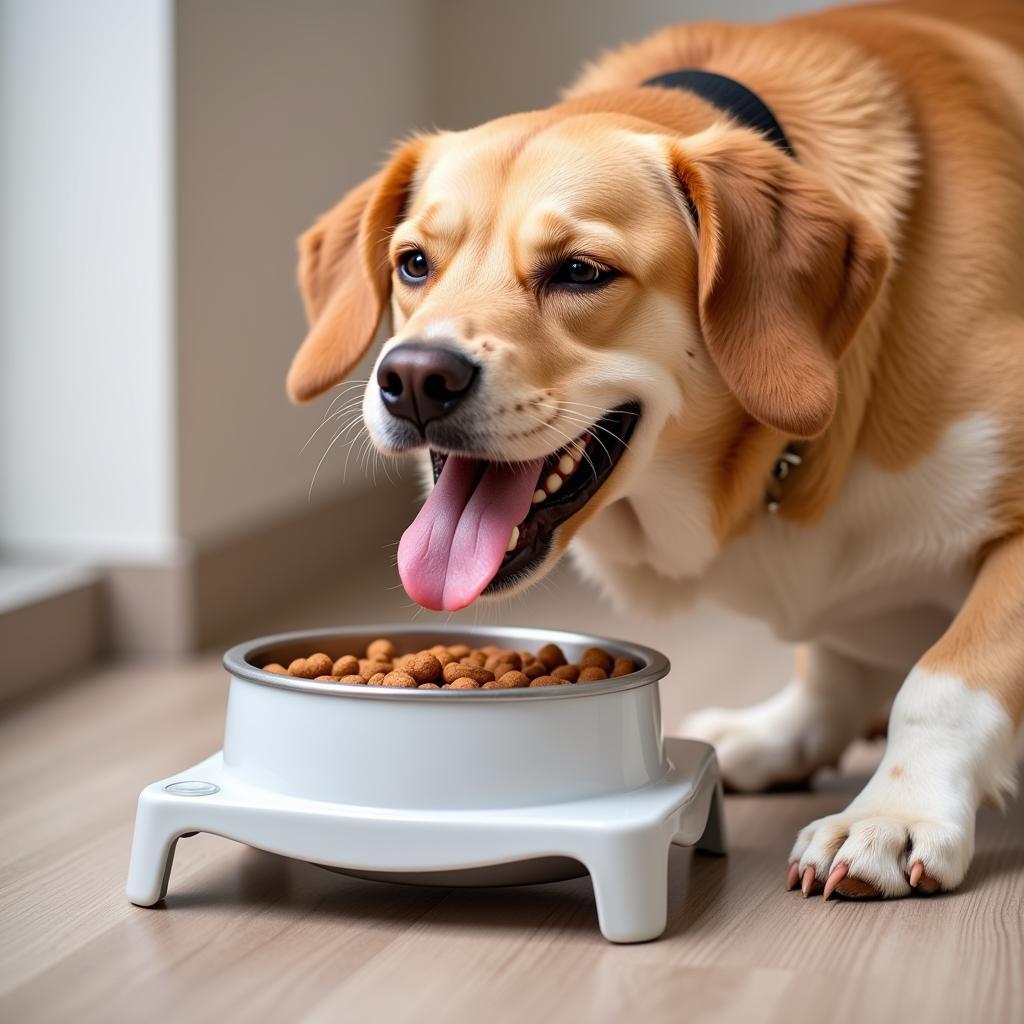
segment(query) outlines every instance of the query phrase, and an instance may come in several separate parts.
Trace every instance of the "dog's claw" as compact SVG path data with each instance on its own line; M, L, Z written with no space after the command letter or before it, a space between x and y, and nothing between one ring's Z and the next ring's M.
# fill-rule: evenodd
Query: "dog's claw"
M804 898L808 898L812 895L815 888L816 878L814 866L809 866L804 870L801 885L801 891Z
M916 888L921 879L924 874L924 867L922 862L918 861L912 865L909 876L909 884L912 888Z
M850 867L845 863L838 863L832 870L825 884L824 891L824 900L829 900L836 888L847 876Z
M927 875L922 861L917 861L911 867L908 880L911 888L915 889L922 894L929 895L938 891L941 886L940 882L932 877Z
M795 861L789 865L786 882L786 891L793 891L798 887L800 875L798 862Z

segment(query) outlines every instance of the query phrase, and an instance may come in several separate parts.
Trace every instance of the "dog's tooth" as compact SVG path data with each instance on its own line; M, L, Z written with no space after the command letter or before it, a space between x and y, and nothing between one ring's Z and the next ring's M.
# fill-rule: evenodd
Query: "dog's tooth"
M545 488L549 494L553 494L559 490L563 482L562 478L556 473L553 473L548 476L545 482Z
M543 489L539 489L535 491L532 500L532 504L538 504L544 501L546 497L546 493Z
M558 469L561 474L566 477L572 474L572 473L576 467L576 464L571 456L567 454L561 456L558 463Z
M511 532L509 541L506 548L506 552L512 552L515 548L518 542L520 534L519 526L514 526Z

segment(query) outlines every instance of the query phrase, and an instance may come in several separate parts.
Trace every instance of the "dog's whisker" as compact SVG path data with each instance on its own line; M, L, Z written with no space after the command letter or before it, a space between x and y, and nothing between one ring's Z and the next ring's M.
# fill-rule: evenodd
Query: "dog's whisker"
M351 429L352 423L341 429L334 435L317 464L307 494L307 501L311 500L317 476L321 467L335 444L347 430Z
M301 448L299 454L302 454L308 446L317 435L328 423L341 417L347 412L351 412L352 410L343 408L329 417L327 417L315 428Z

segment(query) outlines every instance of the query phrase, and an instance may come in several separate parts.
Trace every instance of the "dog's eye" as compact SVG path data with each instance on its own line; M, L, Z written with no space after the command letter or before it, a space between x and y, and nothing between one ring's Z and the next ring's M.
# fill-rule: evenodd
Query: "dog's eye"
M415 285L422 284L429 274L429 264L426 256L421 250L415 249L402 254L398 262L399 275L407 283Z
M587 260L576 258L572 258L565 261L556 271L549 280L549 284L589 287L606 284L617 275L615 271L598 265Z

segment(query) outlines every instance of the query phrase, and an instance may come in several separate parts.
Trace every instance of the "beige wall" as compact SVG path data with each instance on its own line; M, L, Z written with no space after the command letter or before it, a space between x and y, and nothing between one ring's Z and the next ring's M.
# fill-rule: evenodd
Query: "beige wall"
M176 23L177 124L179 513L181 535L200 542L253 525L304 504L326 431L300 456L299 451L327 404L297 410L285 400L283 382L288 363L305 330L301 307L294 281L296 235L352 185L375 170L393 140L431 119L427 85L431 79L432 50L427 32L432 5L414 0L380 0L370 3L312 0L178 0ZM322 467L313 500L324 499L339 489L343 458L333 458ZM356 487L361 479L358 466L349 468Z
M548 105L574 77L581 66L605 49L640 38L661 27L678 22L708 19L762 21L830 5L822 0L585 0L517 0L513 3L481 2L474 0L440 0L435 5L438 12L434 37L437 41L437 104L440 122L444 127L464 128L507 112Z

